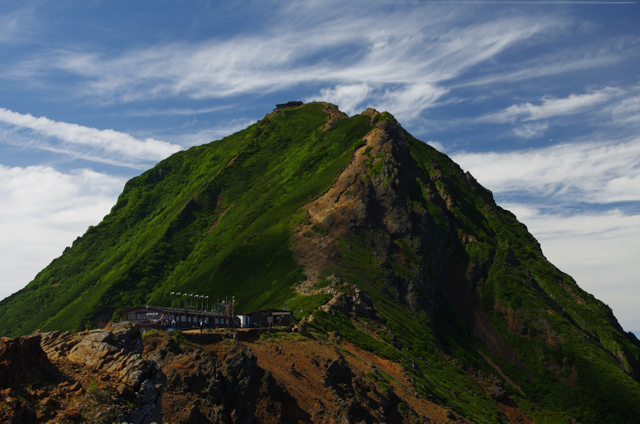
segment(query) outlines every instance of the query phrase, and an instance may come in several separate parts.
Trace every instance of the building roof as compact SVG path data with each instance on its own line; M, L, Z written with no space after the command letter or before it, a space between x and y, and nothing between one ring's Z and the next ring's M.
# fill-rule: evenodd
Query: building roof
M301 101L289 101L289 102L281 104L276 104L276 108L273 110L279 110L291 107L303 106L301 105L305 104Z
M286 313L291 314L291 311L280 309L267 309L263 310L253 311L251 312L243 314L246 315L251 315L260 313L265 312L273 314L274 313Z

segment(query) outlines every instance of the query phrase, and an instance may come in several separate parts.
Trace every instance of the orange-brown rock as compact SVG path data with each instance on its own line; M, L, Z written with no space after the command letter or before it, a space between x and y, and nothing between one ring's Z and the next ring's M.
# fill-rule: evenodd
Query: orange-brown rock
M468 423L464 417L419 395L402 367L344 341L336 333L331 342L311 336L284 332L271 333L254 330L237 330L233 333L221 332L152 333L142 341L138 327L124 323L120 328L72 334L58 332L2 341L4 363L11 363L14 367L6 369L5 380L13 382L13 386L0 388L1 403L0 422L97 423L123 422L145 424L153 422L188 423L274 423L395 422L418 423ZM505 415L513 422L529 422L509 397L499 380L486 388ZM337 295L329 310L376 314L370 310L370 299L355 290L352 296ZM28 366L30 361L25 352L40 358L49 374ZM126 343L134 352L125 349L121 329L127 332ZM31 388L19 383L18 377L32 382ZM37 380L46 373L48 380Z

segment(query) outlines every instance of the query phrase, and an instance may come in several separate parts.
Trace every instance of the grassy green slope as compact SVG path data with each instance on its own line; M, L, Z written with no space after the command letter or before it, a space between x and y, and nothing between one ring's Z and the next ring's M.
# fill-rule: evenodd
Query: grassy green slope
M242 311L270 305L281 306L281 301L290 296L292 284L302 276L288 244L290 235L289 218L298 208L330 186L341 168L349 161L355 143L370 130L369 117L357 116L342 120L326 131L321 131L328 118L321 103L302 107L268 115L261 121L225 139L175 154L140 176L129 181L111 212L99 225L92 227L57 259L46 268L24 289L0 302L0 332L4 335L26 334L37 329L80 329L98 316L109 320L113 311L139 304L171 304L168 293L175 291L203 294L212 299L235 295Z

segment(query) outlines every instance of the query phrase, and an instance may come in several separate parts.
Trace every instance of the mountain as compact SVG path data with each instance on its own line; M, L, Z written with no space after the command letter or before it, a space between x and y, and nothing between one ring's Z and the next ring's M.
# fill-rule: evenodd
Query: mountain
M127 183L115 206L99 225L91 228L22 290L0 302L0 333L15 336L39 330L77 330L109 321L116 311L137 305L172 305L171 292L196 293L214 299L235 296L240 313L270 307L289 308L302 323L299 328L338 347L343 341L403 368L417 393L475 422L509 422L505 410L509 405L536 422L633 422L640 414L640 343L633 334L623 332L611 310L546 260L538 243L514 215L496 205L490 192L443 154L408 134L390 114L371 110L350 118L327 103L313 103L272 112L254 125L221 140L175 154Z

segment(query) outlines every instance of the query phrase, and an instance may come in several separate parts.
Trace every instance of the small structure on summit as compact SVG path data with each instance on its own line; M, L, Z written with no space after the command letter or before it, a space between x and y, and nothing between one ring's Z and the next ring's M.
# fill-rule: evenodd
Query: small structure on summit
M135 322L144 328L173 328L177 329L196 328L202 321L204 328L256 328L289 327L293 325L293 317L291 311L278 309L268 309L237 315L231 309L221 310L212 310L166 307L149 306L139 306L127 309L118 312L121 321Z
M292 315L291 311L278 309L268 309L264 310L256 311L239 316L243 327L258 327L262 328L277 327L290 327L292 324Z
M230 311L210 311L199 309L180 308L151 306L139 306L127 309L118 312L121 321L137 322L141 327L169 328L167 327L182 328L188 328L197 327L201 321L206 328L236 328L241 326L240 320Z
M304 104L302 101L289 101L289 102L282 104L276 104L274 111L280 111L287 108L301 106Z

